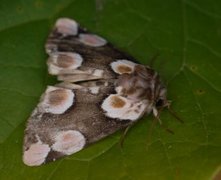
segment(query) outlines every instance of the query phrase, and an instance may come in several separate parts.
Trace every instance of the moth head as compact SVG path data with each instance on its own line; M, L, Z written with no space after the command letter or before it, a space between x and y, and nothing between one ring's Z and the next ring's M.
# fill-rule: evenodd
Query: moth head
M166 94L167 92L166 88L163 86L161 85L163 84L159 84L159 88L160 87L158 92L157 93L156 100L155 98L155 103L154 103L156 108L159 109L161 109L168 106L168 102Z

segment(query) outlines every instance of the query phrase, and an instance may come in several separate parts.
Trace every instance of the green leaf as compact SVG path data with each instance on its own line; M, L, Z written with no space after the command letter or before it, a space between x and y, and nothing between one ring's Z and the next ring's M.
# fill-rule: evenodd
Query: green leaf
M0 11L0 105L0 179L96 179L106 179L110 180L121 179L157 179L203 180L211 179L221 166L221 113L220 109L221 95L221 45L221 0L170 0L166 1L160 0L52 0L45 1L41 0L24 1L20 0L13 1L1 0ZM184 124L178 123L165 109L161 115L161 119L165 125L174 131L176 135L171 135L158 125L155 126L149 140L148 136L153 120L152 116L145 117L131 129L126 138L123 149L119 148L118 144L120 132L95 144L78 153L61 160L39 167L27 167L22 162L22 143L26 120L36 105L41 94L45 89L46 85L54 83L54 79L47 74L46 60L47 56L44 51L45 40L56 18L64 16L73 18L90 30L104 37L121 49L131 54L144 64L149 64L153 56L159 52L160 56L154 61L153 67L160 73L168 88L168 98L173 101L172 107L183 120Z

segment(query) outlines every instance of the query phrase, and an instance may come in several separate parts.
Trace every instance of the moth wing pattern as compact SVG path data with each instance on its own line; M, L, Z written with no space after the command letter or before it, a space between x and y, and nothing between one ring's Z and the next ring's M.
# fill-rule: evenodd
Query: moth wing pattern
M52 31L49 36L45 46L47 52L49 56L48 61L49 73L53 75L58 75L58 80L62 81L66 81L77 82L82 80L82 77L84 80L99 79L105 79L116 78L117 74L112 71L110 67L110 63L114 61L124 59L128 59L135 62L134 58L122 52L117 49L103 38L90 32L84 28L80 27L76 21L65 18L61 18L57 20Z
M130 121L120 121L106 117L99 107L106 95L113 92L113 86L100 86L100 91L103 92L96 95L87 90L83 89L70 90L68 89L52 86L48 86L45 93L42 96L40 102L32 114L28 121L27 127L25 131L24 148L23 160L26 165L33 166L37 166L55 160L64 156L72 154L82 149L86 146L101 139L130 124Z
M58 80L62 81L62 83L54 86L49 86L41 97L39 103L32 113L28 121L25 133L23 151L23 162L29 166L37 166L52 161L79 151L90 144L95 142L111 134L120 129L129 125L135 120L142 116L145 111L146 106L139 102L132 106L130 101L117 93L122 89L116 86L116 79L121 74L134 72L135 61L133 58L123 53L115 48L103 38L93 34L82 28L73 20L65 18L58 19L54 28L49 36L45 47L49 57L47 62L50 74L58 76ZM137 110L141 112L133 113Z

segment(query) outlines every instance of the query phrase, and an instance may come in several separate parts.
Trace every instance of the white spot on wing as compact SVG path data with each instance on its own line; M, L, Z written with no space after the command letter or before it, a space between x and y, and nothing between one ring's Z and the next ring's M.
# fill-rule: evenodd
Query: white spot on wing
M104 72L104 71L99 69L95 69L93 73L94 76L102 77Z
M94 87L90 87L89 89L91 93L96 95L97 93L98 95L100 87L96 86Z
M49 56L52 52L57 51L57 47L58 49L57 44L50 43L46 43L45 48L48 55L49 53Z
M142 101L143 102L134 102L124 97L119 95L112 94L106 98L103 102L101 108L105 111L107 116L113 118L117 118L121 120L129 120L134 121L141 117L145 111L146 107L147 107L147 103Z
M109 84L107 80L104 84L104 85L106 88Z
M127 112L124 117L125 119L129 119L133 121L133 120L137 120L138 119L146 112L147 104L147 103L143 101L141 102L132 104L132 108L131 106L130 108Z
M123 118L123 117L127 110L130 106L130 104L127 99L123 97L118 95L113 95L113 94L109 96L103 101L102 105L102 109L106 111L106 115L109 117L116 118ZM118 104L116 103L117 99L119 101L117 102L121 104ZM116 107L113 106L117 105L116 106ZM115 103L114 101L115 99Z
M69 35L76 35L78 32L78 24L76 23L77 22L68 18L61 18L57 20L55 26L58 32L64 35L64 36Z
M116 89L114 90L118 93L116 94L122 94L123 90L123 87L122 86L118 86L114 88Z
M56 53L51 53L49 58L48 61L48 69L50 74L55 75L59 74L60 73L64 73L66 69L67 70L76 69L82 65L83 59L79 54L71 52L54 52Z
M89 46L96 47L104 46L107 42L107 41L99 36L92 34L80 34L79 37L79 41Z
M45 159L50 151L50 147L46 144L44 144L40 141L38 141L38 142L31 145L28 150L25 151L23 155L23 161L26 165L31 166L37 166L42 164L43 162L44 164Z
M55 151L57 151L67 155L69 155L79 151L83 148L86 142L85 138L79 131L73 130L70 130L66 131L62 131L57 133L54 139L55 141L56 142L52 145L52 149Z
M127 73L129 74L133 72L134 70L135 65L137 64L131 61L127 60L122 59L124 60L116 60L116 61L111 63L110 65L114 72L118 74L122 74Z
M39 103L39 108L41 111L50 113L55 114L61 114L65 112L74 102L74 94L72 91L72 90L60 88L49 86L46 91L42 98L42 100L40 104Z

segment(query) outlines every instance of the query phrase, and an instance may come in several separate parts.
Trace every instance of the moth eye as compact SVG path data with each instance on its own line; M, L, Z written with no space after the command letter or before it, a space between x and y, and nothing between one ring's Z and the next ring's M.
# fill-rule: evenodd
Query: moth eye
M110 64L113 71L118 74L131 74L134 70L136 64L130 61L126 60L118 60L114 62L113 62Z
M64 35L76 35L78 32L78 24L73 20L66 18L61 18L56 21L56 25L55 26L58 32Z
M162 107L164 102L162 99L158 99L160 100L157 100L156 105L156 107Z
M80 34L79 37L79 41L89 46L96 47L104 46L107 42L106 40L96 35L90 34Z

